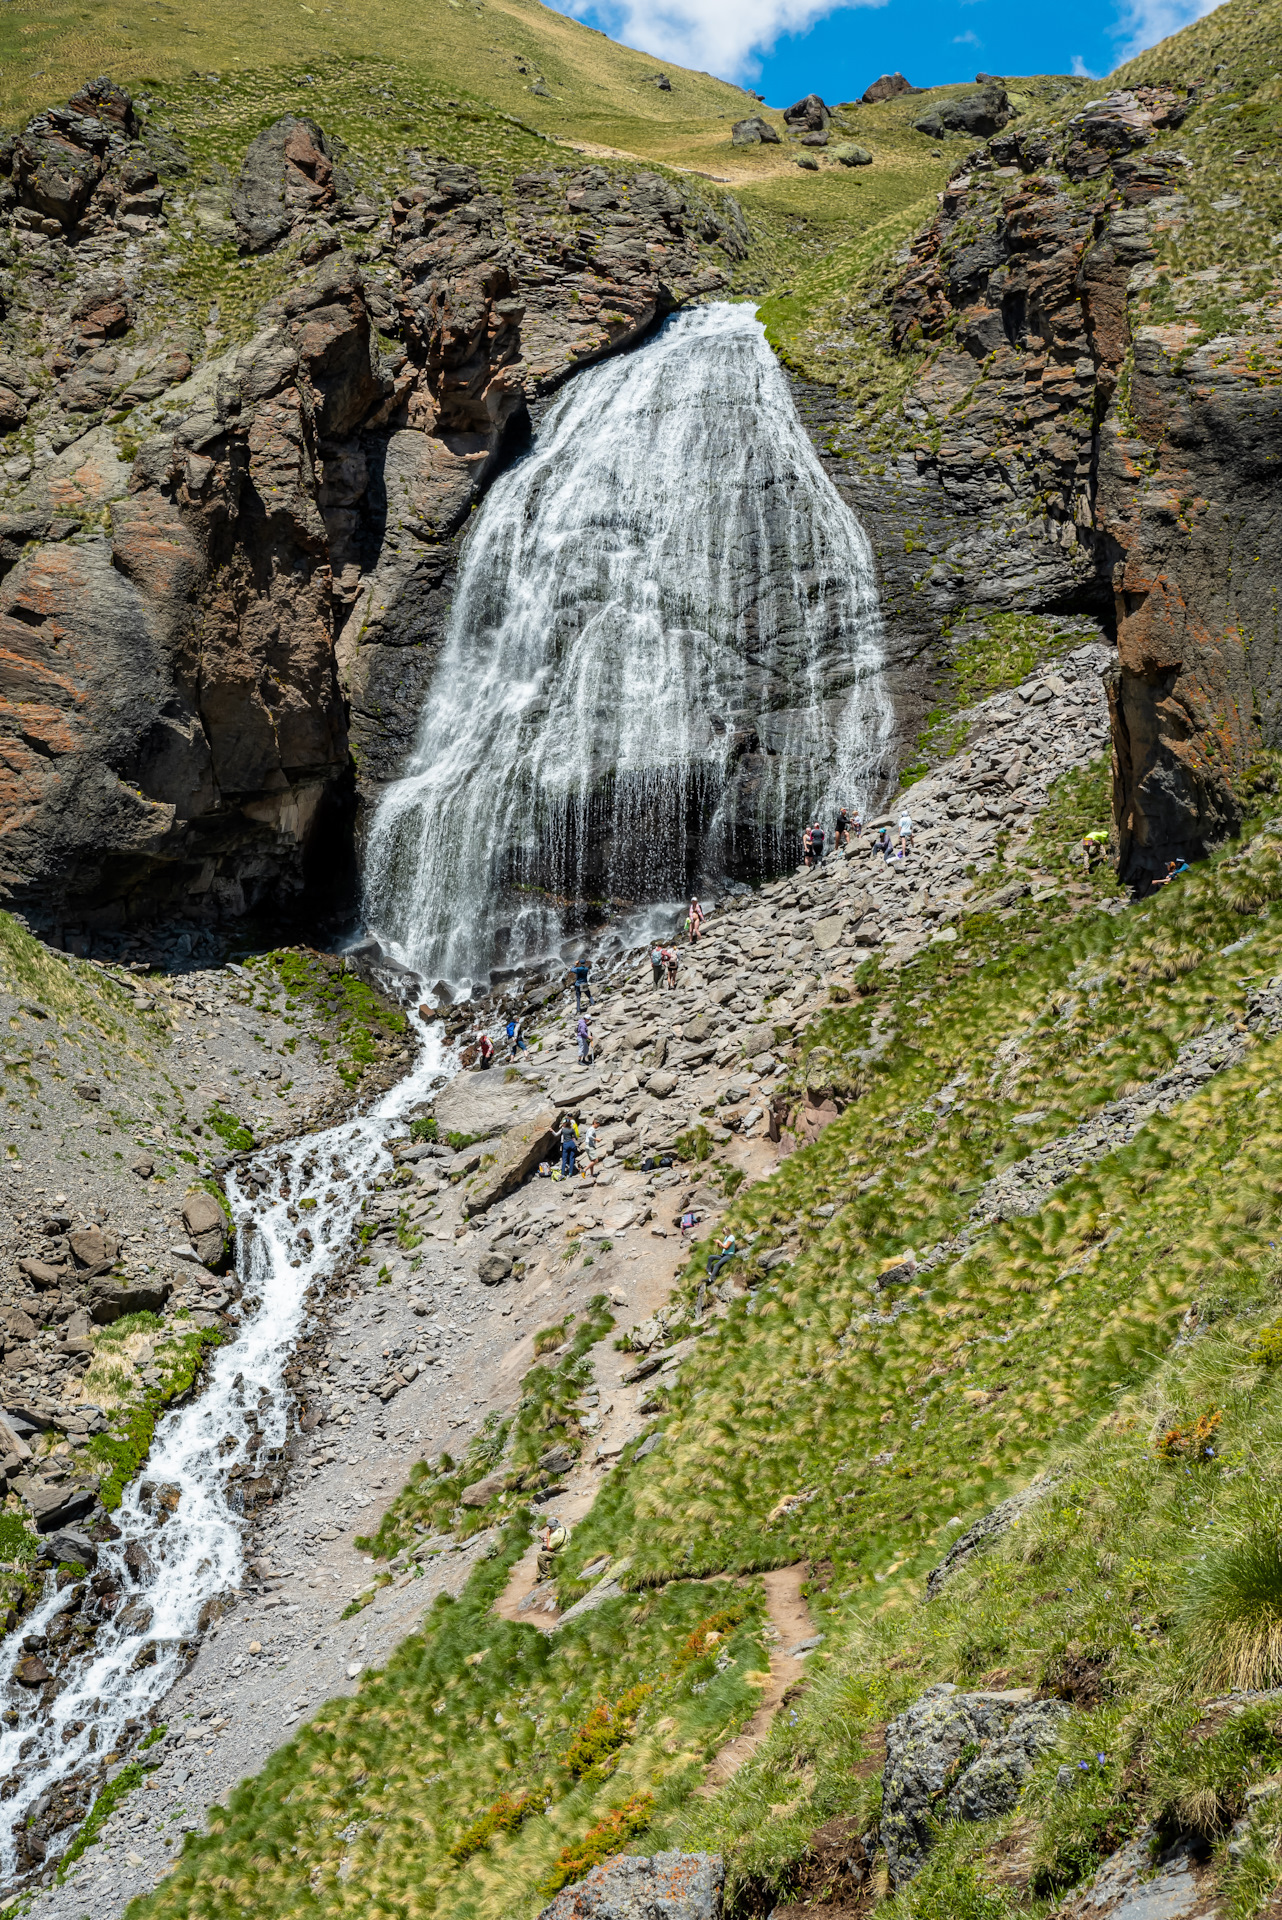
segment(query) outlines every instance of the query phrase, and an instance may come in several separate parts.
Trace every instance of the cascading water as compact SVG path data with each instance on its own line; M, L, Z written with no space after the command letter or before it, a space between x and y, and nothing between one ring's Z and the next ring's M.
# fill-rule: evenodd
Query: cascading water
M0 1775L16 1779L16 1791L0 1805L0 1878L19 1871L16 1837L26 1816L47 1791L114 1746L128 1719L144 1719L175 1683L208 1601L240 1584L242 1522L229 1501L229 1475L256 1443L265 1454L286 1442L290 1402L282 1372L306 1311L309 1288L325 1281L371 1180L391 1162L385 1141L398 1117L419 1102L447 1068L437 1030L425 1030L416 1068L367 1115L261 1156L248 1170L262 1191L252 1203L234 1182L228 1191L238 1229L238 1266L250 1307L235 1339L218 1351L201 1397L158 1424L144 1481L131 1484L115 1517L122 1537L99 1550L99 1569L109 1571L122 1599L114 1615L98 1628L94 1649L60 1670L60 1691L47 1709L11 1678L25 1635L45 1633L58 1614L71 1609L73 1588L57 1594L51 1575L42 1604L0 1648L0 1705L16 1719L0 1727ZM148 1509L145 1486L175 1486L180 1494L173 1514ZM288 1208L303 1192L317 1195L317 1206L305 1216L312 1243L288 1220Z
M366 919L392 953L427 977L486 987L492 968L554 953L571 925L575 902L673 899L737 866L758 871L793 856L802 814L825 795L867 807L879 789L891 721L872 554L866 537L828 479L797 416L785 379L751 307L717 303L674 317L638 351L579 374L547 414L532 450L493 486L468 540L444 649L429 690L410 772L381 797L366 846Z
M890 723L872 559L866 538L822 472L752 309L721 304L676 317L635 354L581 374L549 412L533 451L495 485L470 537L445 649L427 702L413 769L381 802L366 851L369 918L390 945L423 973L484 983L496 961L552 951L588 889L637 901L671 897L732 859L769 866L817 796L867 805L878 787ZM129 1720L144 1720L174 1684L208 1602L240 1583L242 1526L228 1494L235 1466L286 1442L290 1406L282 1375L314 1285L324 1282L370 1181L387 1162L387 1134L447 1070L439 1035L426 1029L416 1069L367 1115L252 1162L257 1198L230 1186L247 1310L235 1339L218 1351L200 1399L158 1424L144 1480L129 1487L116 1517L121 1537L98 1551L121 1601L87 1652L64 1659L48 1706L12 1678L24 1636L44 1633L75 1601L50 1579L40 1606L0 1648L0 1777L14 1784L0 1820L0 1876L23 1870L16 1838L40 1798L115 1746ZM317 1196L305 1242L287 1211L304 1190ZM176 1508L147 1502L146 1487L177 1488Z

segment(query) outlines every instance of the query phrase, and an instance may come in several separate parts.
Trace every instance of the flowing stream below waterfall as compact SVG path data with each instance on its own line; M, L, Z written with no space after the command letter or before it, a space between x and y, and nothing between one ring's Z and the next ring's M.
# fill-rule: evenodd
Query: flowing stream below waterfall
M241 1583L243 1522L229 1499L229 1474L254 1451L264 1455L285 1446L291 1401L282 1376L292 1346L349 1234L370 1182L390 1164L388 1145L401 1120L449 1070L438 1032L420 1025L421 1049L413 1070L368 1112L330 1130L261 1152L227 1188L238 1230L237 1266L243 1281L242 1320L234 1338L216 1352L198 1398L159 1421L144 1476L130 1485L114 1518L121 1537L99 1549L98 1568L110 1572L122 1598L113 1617L98 1627L93 1648L63 1672L60 1688L49 1708L12 1677L25 1637L43 1634L72 1604L73 1588L58 1594L52 1574L41 1604L0 1648L5 1723L0 1726L0 1775L18 1779L17 1791L2 1803L0 1874L10 1879L17 1869L16 1832L44 1794L115 1747L130 1720L143 1722L174 1685L209 1603ZM289 1221L289 1206L304 1194L317 1198L299 1225ZM173 1512L144 1491L149 1488L179 1491ZM251 1202L242 1189L252 1182L261 1190Z
M409 772L382 795L366 844L366 919L390 951L428 979L484 990L494 971L549 957L596 912L713 889L731 872L760 875L792 858L804 814L837 798L865 808L882 792L891 720L873 556L866 536L822 469L752 306L716 303L674 316L641 348L581 373L548 410L531 450L494 484L467 539L442 655L430 685Z

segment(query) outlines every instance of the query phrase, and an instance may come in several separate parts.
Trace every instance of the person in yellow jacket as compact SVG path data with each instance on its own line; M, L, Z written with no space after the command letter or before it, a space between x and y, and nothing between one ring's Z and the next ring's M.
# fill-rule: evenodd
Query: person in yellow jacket
M549 1578L554 1571L557 1555L563 1550L570 1538L569 1530L556 1518L551 1518L543 1527L540 1537L540 1547L537 1558L537 1567L540 1578Z

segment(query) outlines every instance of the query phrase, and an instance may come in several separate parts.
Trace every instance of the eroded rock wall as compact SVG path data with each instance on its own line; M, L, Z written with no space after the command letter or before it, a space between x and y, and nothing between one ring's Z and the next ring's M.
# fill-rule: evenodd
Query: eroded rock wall
M1191 855L1237 828L1243 775L1260 746L1278 742L1275 581L1282 558L1276 501L1279 311L1267 300L1240 303L1238 328L1207 341L1193 325L1147 324L1148 290L1174 291L1157 253L1187 222L1189 160L1171 141L1195 98L1187 89L1162 86L1109 94L1058 127L1010 126L968 156L880 296L891 349L922 355L902 404L897 442L880 463L866 456L836 390L803 389L800 400L836 482L874 533L883 576L893 665L906 714L929 700L938 668L940 632L968 613L1033 612L1093 619L1118 643L1113 683L1116 854L1124 877L1140 883L1175 855Z
M577 167L523 175L500 197L466 166L434 161L383 208L358 192L319 125L291 114L253 140L225 208L246 262L285 246L295 267L289 291L264 307L248 344L210 359L205 340L148 323L133 290L138 265L164 259L172 184L185 159L139 120L129 96L103 79L0 148L0 246L16 269L1 286L0 424L23 425L33 451L10 460L0 527L0 886L50 927L111 928L173 912L212 922L335 892L350 872L356 796L400 771L441 637L460 531L504 447L526 427L529 406L582 364L629 343L684 299L715 290L748 241L735 203L694 200L659 175Z

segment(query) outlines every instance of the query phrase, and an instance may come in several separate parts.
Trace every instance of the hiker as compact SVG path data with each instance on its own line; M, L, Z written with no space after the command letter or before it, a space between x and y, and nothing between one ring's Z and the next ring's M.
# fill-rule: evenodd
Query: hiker
M686 923L690 944L694 944L697 940L705 918L703 910L697 897L692 897Z
M588 1064L591 1050L591 1033L586 1014L580 1014L576 1026L576 1034L578 1042L578 1056L580 1064Z
M734 1256L737 1250L733 1230L727 1230L720 1244L720 1251L709 1264L707 1270L708 1280L714 1280L720 1271Z
M679 957L675 948L666 949L665 962L668 991L675 991L677 987L677 979L679 967Z
M595 1178L597 1167L603 1157L602 1143L598 1122L590 1119L584 1128L581 1146L584 1163L585 1177Z
M509 1050L509 1062L515 1062L518 1052L526 1052L526 1043L523 1032L522 1022L514 1016L509 1018L506 1024L506 1034Z
M906 809L900 814L899 825L900 854L902 858L911 847L913 835L913 824L910 815Z
M560 1178L564 1180L575 1175L579 1138L578 1129L572 1115L567 1112L563 1118L559 1132L561 1151Z
M482 1031L477 1033L477 1043L479 1051L478 1071L488 1069L493 1063L495 1056L495 1050L487 1032Z
M589 962L580 960L573 968L573 981L575 993L575 1011L578 1015L582 1009L582 998L586 994L588 1005L593 1004L593 997L589 983Z
M844 849L848 847L850 816L843 803L837 810L834 827L834 851Z
M810 829L811 851L816 865L821 864L824 854L825 832L820 822L817 818Z
M555 1570L556 1558L568 1542L570 1537L569 1530L555 1517L546 1522L541 1532L537 1559L537 1568L540 1578L549 1578Z
M1168 861L1166 872L1152 882L1155 887L1165 886L1184 873L1191 871L1189 864L1182 859Z
M1108 832L1101 830L1092 830L1083 835L1081 845L1084 867L1088 875L1102 857L1108 840Z
M873 844L873 853L880 853L884 862L889 862L893 853L893 845L888 826L883 825L879 830Z
M661 987L664 968L664 954L661 946L656 942L651 947L650 954L653 976L653 985L656 990Z
M809 870L813 865L812 828L808 825L803 832L802 841L802 865Z

